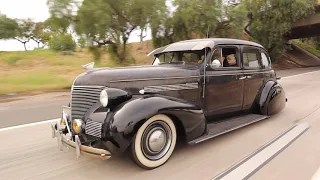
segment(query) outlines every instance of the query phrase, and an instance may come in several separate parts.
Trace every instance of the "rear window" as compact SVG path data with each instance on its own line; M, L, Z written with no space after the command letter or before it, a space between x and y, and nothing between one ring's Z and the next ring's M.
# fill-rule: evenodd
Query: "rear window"
M262 66L263 64L265 68L266 68L270 67L270 63L271 65L270 60L270 59L268 55L264 52L261 52L261 58Z
M243 63L244 67L253 68L260 68L259 59L259 50L254 48L249 48L245 47L244 49L243 47Z

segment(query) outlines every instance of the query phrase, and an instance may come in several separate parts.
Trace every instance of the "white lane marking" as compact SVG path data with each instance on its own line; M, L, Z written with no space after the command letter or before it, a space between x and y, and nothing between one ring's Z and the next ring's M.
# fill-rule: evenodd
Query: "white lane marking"
M232 167L226 171L220 174L212 179L219 180L228 180L247 179L258 170L274 157L288 146L307 130L310 127L308 123L302 123L304 124L299 124L292 129L276 138L269 144L263 148L260 148L249 156Z
M45 123L50 122L52 122L57 120L59 119L53 119L51 120L47 120L39 122L26 124L22 125L15 126L3 128L0 128L0 132L2 131L14 129L25 127L30 126L32 126ZM305 73L298 74L290 76L283 77L280 79L283 79L297 76L304 75L317 72L320 72L320 70L318 70L314 71Z
M38 122L26 124L14 126L3 128L0 129L0 132L10 130L17 129L19 128L33 126L43 124L52 122L60 120L60 118L56 118L58 119L52 119Z
M299 76L302 75L312 74L313 73L320 72L320 70L316 70L314 71L308 72L294 75L282 77L280 78L283 79Z
M320 167L319 167L315 174L313 176L311 180L320 180Z

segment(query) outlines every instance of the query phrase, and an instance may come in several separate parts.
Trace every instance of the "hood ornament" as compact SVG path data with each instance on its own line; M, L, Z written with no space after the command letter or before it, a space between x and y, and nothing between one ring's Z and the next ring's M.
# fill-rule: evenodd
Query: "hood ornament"
M95 62L93 62L83 65L82 64L82 68L88 70L93 69Z

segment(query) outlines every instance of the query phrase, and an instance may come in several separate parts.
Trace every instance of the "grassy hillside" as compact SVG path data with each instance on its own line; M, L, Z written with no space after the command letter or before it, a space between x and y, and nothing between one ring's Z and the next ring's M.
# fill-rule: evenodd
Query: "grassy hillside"
M34 91L49 91L66 88L69 88L73 82L74 78L85 70L80 67L82 65L93 61L91 53L89 53L87 49L80 49L71 54L67 54L46 50L42 50L11 52L0 52L0 95L3 94ZM141 43L135 43L129 44L131 55L130 59L136 60L129 64L118 64L112 60L106 52L103 53L100 66L112 67L132 65L137 65L150 64L152 59L153 58L145 56L152 50L151 41L144 41L142 50L137 50Z
M302 42L298 40L294 40L293 43L298 46L304 49L314 55L318 57L320 57L320 50L316 49L315 47L311 46L308 44Z

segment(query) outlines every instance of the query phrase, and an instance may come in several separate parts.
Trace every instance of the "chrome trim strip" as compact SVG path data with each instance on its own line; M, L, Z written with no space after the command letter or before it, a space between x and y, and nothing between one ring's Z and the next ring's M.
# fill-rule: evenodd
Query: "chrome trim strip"
M106 86L73 86L73 88L106 88Z
M187 90L193 89L197 89L198 87L198 83L188 83L184 84L177 84L167 85L151 86L147 86L143 88L144 92L153 92L170 91Z
M142 79L137 79L121 80L109 81L109 83L124 82L140 81L156 80L164 80L177 79L181 79L194 78L198 78L201 76L191 76L187 77L176 77L162 78L158 78Z
M231 76L242 75L242 73L236 73L232 74L212 74L208 75L207 73L206 77L210 77L221 76Z

